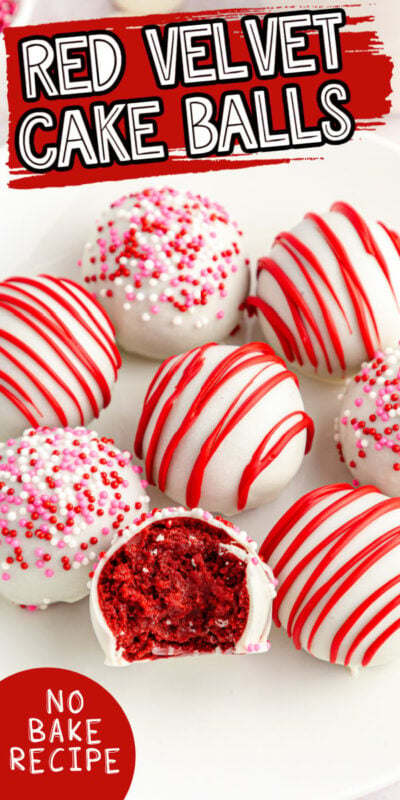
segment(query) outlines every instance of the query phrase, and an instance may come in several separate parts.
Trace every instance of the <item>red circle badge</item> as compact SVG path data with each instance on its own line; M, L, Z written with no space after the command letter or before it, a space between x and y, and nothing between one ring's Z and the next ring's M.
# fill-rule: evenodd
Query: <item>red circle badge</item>
M43 800L68 800L95 795L97 800L124 800L131 784L135 766L135 741L128 719L118 703L104 688L89 678L73 671L53 668L42 668L21 672L0 681L0 704L2 711L0 718L0 782L3 797L39 797Z

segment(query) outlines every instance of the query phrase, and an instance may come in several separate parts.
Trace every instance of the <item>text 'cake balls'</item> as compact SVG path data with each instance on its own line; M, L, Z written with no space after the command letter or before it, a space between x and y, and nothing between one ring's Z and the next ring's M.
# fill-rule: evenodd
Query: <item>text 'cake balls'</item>
M356 671L361 667L383 664L400 657L400 498L389 498L371 486L353 489L347 484L337 484L316 489L298 500L273 528L260 549L260 557L269 563L279 584L272 617L278 626L283 625L297 648L303 648L319 659L347 666Z
M363 364L356 376L349 380L344 394L339 397L341 404L340 413L335 422L337 446L341 457L353 474L355 487L360 484L372 483L385 494L392 496L400 496L400 346L387 348L383 351L378 351L371 362Z
M394 345L400 338L400 238L381 222L368 223L348 203L336 202L329 212L321 215L310 213L289 232L280 233L276 238L269 257L259 259L258 269L257 296L249 299L249 307L257 310L260 325L268 342L291 363L312 377L339 380L356 372L363 361L374 356L376 349Z
M171 498L191 508L199 506L228 515L263 504L278 495L297 472L312 443L313 422L305 412L296 377L266 343L253 343L240 347L210 344L166 360L158 370L148 389L137 431L135 446L136 456L144 459L148 482L155 484Z
M228 336L240 320L240 309L248 295L249 273L242 251L242 233L222 206L198 195L170 188L151 188L122 198L105 210L86 244L82 260L82 268L85 284L96 296L108 313L116 329L117 341L126 351L161 359L212 340L220 341Z
M121 360L116 346L113 328L104 311L82 287L72 281L49 276L11 278L0 284L0 441L20 435L27 426L72 426L88 424L110 401L112 387L116 379Z
M268 635L271 623L272 601L275 594L276 582L270 569L257 556L256 543L243 531L229 522L200 509L169 508L161 510L157 509L125 530L96 567L90 595L91 620L109 666L125 666L132 662L179 656L213 653L256 654L269 650Z
M54 602L74 602L88 594L88 581L96 558L111 545L113 535L135 519L137 514L148 509L148 498L139 478L141 468L132 466L130 453L118 451L111 439L98 437L96 433L83 428L27 429L19 440L10 439L0 447L0 596L20 605L45 607Z

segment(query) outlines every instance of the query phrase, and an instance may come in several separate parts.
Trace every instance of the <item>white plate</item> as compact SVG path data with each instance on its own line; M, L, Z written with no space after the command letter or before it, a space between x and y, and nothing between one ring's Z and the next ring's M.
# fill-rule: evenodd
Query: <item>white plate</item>
M283 631L272 630L272 652L258 657L200 657L139 664L120 671L105 667L90 624L86 600L72 606L61 605L31 615L5 603L0 603L0 631L2 635L0 678L29 667L56 666L78 670L103 684L121 704L132 722L138 749L137 771L129 796L147 800L237 800L253 793L276 800L347 800L399 779L400 664L367 670L355 679L345 669L320 662L295 649ZM324 152L325 159L249 170L176 177L167 182L203 192L227 205L246 230L251 258L265 253L276 231L294 224L307 209L323 210L334 200L343 199L395 227L400 228L398 193L400 178L400 152L383 144L375 135ZM58 190L11 191L5 187L6 177L3 169L0 188L1 278L14 273L47 271L77 277L77 263L90 223L104 204L127 191L127 184L102 184ZM314 448L291 485L275 503L242 515L239 523L261 543L268 529L297 497L316 486L350 478L337 458L331 429L336 407L337 388L301 378L307 410L315 417L317 432ZM95 428L114 437L119 446L130 449L146 383L156 367L152 362L127 357L111 404ZM151 495L158 506L163 500L156 490Z

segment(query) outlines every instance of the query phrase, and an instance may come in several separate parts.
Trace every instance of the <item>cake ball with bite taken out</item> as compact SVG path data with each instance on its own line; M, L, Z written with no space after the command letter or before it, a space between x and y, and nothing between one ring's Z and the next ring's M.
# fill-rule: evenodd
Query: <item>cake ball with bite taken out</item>
M400 237L381 222L367 222L361 214L345 202L337 202L324 214L308 213L302 221L291 230L279 233L268 257L261 258L258 265L257 296L249 298L249 308L256 311L265 338L286 360L311 377L334 380L341 380L357 371L361 362L374 356L377 349L393 345L400 337Z
M85 286L94 293L109 315L115 327L118 342L124 350L156 359L162 359L212 340L220 341L226 338L239 323L241 312L248 294L249 273L242 246L242 231L220 204L195 194L172 188L149 188L119 199L104 211L91 233L83 253L82 270Z
M126 666L132 662L219 652L238 654L266 652L269 648L268 635L270 629L272 604L276 583L271 571L257 556L255 542L233 524L200 509L191 511L181 508L155 509L117 536L114 544L97 565L91 587L90 605L92 624L109 666Z
M0 445L0 597L21 605L45 607L58 601L73 602L87 595L89 578L96 558L111 545L113 535L135 519L138 513L148 508L148 498L139 477L141 469L131 464L131 455L116 448L113 441L83 428L27 429L20 438Z

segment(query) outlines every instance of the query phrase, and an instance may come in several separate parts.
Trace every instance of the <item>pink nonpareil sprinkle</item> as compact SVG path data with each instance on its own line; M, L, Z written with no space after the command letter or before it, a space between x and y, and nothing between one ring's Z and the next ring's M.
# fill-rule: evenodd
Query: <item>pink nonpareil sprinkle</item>
M0 0L0 32L2 32L11 22L18 9L19 4L19 0Z

